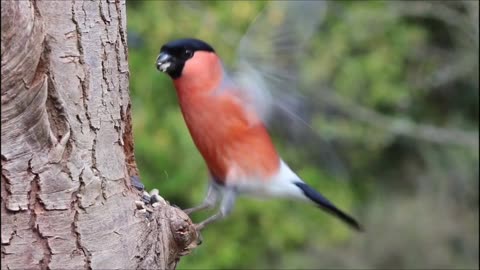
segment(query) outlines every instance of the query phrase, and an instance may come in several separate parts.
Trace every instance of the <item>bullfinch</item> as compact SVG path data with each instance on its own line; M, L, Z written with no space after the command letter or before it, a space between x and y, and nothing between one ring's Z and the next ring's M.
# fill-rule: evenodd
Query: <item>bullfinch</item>
M205 161L211 177L206 197L201 205L184 210L188 214L200 210L212 208L220 201L219 211L215 214L196 225L199 231L207 225L228 215L232 211L237 195L246 194L263 197L281 197L309 202L342 220L356 230L361 230L359 223L302 180L286 163L278 154L268 132L265 122L272 100L261 89L267 88L268 80L263 80L254 74L255 63L242 61L246 76L241 76L227 73L222 61L212 46L201 40L193 38L184 38L171 41L163 45L156 60L156 66L159 71L167 74L173 81L181 111L194 143ZM298 25L298 18L295 22L286 15L287 22L281 27ZM303 5L300 11L311 12L311 7ZM255 46L246 41L243 46ZM286 11L294 11L295 7L291 8L287 7ZM296 33L295 27L290 27L292 33ZM292 50L292 47L282 46L288 50ZM306 31L314 27L305 28L301 31ZM282 54L281 50L275 53Z

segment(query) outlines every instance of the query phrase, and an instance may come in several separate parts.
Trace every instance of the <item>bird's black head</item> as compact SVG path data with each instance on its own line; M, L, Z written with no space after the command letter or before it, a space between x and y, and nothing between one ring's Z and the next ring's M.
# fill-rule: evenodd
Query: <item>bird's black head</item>
M186 61L194 56L195 52L200 51L214 52L214 49L208 44L203 41L197 39L189 38L184 39L180 39L172 41L166 44L161 47L159 56L157 57L156 66L159 71L167 73L172 79L176 79L180 77L184 66Z

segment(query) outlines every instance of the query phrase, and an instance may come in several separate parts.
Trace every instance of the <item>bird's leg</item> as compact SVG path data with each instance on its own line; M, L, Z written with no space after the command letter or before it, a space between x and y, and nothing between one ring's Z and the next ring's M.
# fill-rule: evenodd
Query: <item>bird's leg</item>
M203 202L199 205L195 207L190 208L183 210L187 215L189 215L194 212L206 209L210 209L213 208L218 200L219 195L219 191L217 187L215 187L213 183L210 183L207 192L207 194Z
M229 214L233 208L234 204L237 194L236 190L232 189L228 189L224 194L223 198L221 203L219 212L213 215L201 222L196 225L196 228L199 232L209 224L217 221L223 218Z

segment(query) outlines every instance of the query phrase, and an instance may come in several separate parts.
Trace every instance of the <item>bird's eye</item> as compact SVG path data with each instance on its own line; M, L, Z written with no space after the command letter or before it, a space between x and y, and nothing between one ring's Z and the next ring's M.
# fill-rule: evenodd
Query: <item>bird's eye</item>
M191 58L193 55L193 51L189 50L186 50L184 54L185 54L186 57Z

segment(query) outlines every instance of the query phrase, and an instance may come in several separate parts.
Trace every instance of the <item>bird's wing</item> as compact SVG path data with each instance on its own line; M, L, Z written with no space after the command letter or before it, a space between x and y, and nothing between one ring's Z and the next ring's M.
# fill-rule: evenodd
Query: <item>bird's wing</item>
M269 124L276 111L281 111L291 117L302 118L295 112L300 97L297 91L298 72L301 59L304 54L308 42L317 30L326 10L327 1L271 1L262 13L258 15L240 41L237 53L237 63L233 75L233 79L243 92L244 101L254 108L256 112L265 123Z
M319 32L328 8L328 1L271 1L250 25L246 33L240 40L236 57L236 65L231 78L239 88L230 88L241 91L240 96L246 108L252 108L268 128L279 127L276 134L299 144L307 139L315 142L320 152L319 157L326 168L331 172L345 174L347 170L342 159L335 148L331 143L316 135L310 124L311 113L309 112L311 104L308 97L308 89L300 89L299 80L305 59L308 55L308 45L312 45L313 37Z

